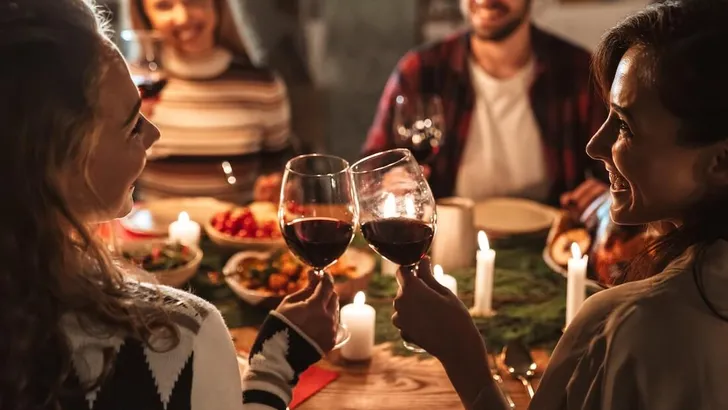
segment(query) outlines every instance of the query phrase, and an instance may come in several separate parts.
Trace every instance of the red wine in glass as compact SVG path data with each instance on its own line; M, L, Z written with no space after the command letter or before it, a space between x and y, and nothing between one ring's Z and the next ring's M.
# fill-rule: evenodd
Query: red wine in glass
M348 161L335 156L319 154L309 154L295 157L286 164L282 180L278 216L278 220L282 235L291 253L303 263L312 268L315 275L321 278L325 276L325 268L333 264L343 255L353 238L355 228L358 223L358 209L351 184ZM349 332L343 324L339 323L336 338L336 346L339 347L349 340Z
M133 81L139 90L142 99L156 99L159 95L159 94L166 85L167 83L167 79L162 77L155 77L139 75L132 75Z
M332 218L310 217L297 219L286 223L282 233L286 243L292 253L305 263L317 270L321 270L336 262L346 250L352 240L354 232L354 224Z
M352 165L350 173L359 207L361 232L371 248L387 259L416 272L418 263L428 252L434 236L437 221L435 200L420 166L413 155L412 146L377 153L365 158ZM419 347L404 341L405 348L417 352L424 352ZM403 126L397 128L405 133L407 129Z
M360 226L364 237L373 249L383 256L399 265L406 266L414 265L426 256L434 236L433 228L421 221L407 218L389 218L366 222Z
M395 98L394 112L392 125L397 147L409 149L416 161L422 165L430 164L439 152L444 126L444 111L441 98L436 95L408 97L400 95Z
M428 127L420 130L413 131L411 137L407 140L403 141L403 147L408 148L419 164L429 164L435 157L439 151L440 147L440 141L441 131L432 127Z

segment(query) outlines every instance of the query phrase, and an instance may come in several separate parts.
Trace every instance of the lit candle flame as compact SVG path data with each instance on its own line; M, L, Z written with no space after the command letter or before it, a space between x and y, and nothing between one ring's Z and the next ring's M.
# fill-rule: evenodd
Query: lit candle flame
M481 251L486 251L490 249L489 242L489 241L485 232L481 230L478 234L478 239L477 237L479 247Z
M190 220L190 218L187 212L186 211L182 211L178 216L178 221L183 222L189 222Z
M366 300L366 297L363 291L358 291L354 298L354 302L353 303L357 305L364 305Z
M406 216L410 218L415 218L417 214L414 200L411 194L407 194L404 199L405 203L405 208Z
M397 212L396 199L392 193L388 193L383 205L382 212L382 216L385 218L392 218L397 216Z
M571 245L571 250L572 258L577 260L582 258L582 254L581 250L579 246L575 241Z
M442 265L436 264L433 269L434 277L437 279L441 278L444 276L444 272L442 267L440 266Z

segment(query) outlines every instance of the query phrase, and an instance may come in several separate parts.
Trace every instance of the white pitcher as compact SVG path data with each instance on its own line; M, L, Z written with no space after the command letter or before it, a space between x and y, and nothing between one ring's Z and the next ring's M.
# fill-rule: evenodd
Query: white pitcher
M474 202L468 198L453 197L441 199L437 203L437 216L438 220L436 234L432 244L431 253L433 264L439 264L446 271L474 266L477 246L476 230L474 226Z

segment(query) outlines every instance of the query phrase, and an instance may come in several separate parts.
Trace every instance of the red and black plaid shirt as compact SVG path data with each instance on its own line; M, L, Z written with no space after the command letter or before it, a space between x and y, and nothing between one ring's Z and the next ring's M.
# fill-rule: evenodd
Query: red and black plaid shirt
M586 155L585 148L587 142L603 123L607 115L606 107L590 77L590 56L588 52L532 26L531 38L536 64L535 78L530 91L531 105L541 133L549 175L552 183L548 203L558 203L559 195L573 189L591 174L604 180L604 167ZM366 155L395 147L392 121L394 102L397 95L419 95L436 94L442 96L446 125L440 151L432 163L432 172L429 181L435 196L439 198L453 195L458 171L467 137L475 98L468 67L470 55L470 33L466 32L436 43L409 52L402 58L385 86L374 122L370 130L363 150Z

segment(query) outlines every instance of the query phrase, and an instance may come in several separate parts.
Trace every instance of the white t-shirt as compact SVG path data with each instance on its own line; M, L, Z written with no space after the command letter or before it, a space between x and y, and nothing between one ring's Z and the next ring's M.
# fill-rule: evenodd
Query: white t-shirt
M547 197L550 183L547 172L541 135L530 104L529 90L534 76L535 63L533 58L523 69L509 79L498 79L489 75L471 59L469 65L470 74L475 94L475 104L469 128L469 133L458 173L455 192L457 196L478 200L494 197L507 196L543 200Z

